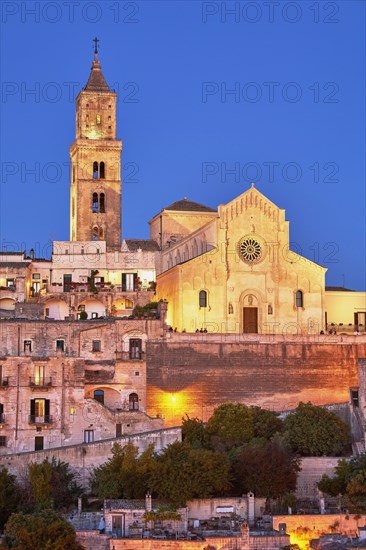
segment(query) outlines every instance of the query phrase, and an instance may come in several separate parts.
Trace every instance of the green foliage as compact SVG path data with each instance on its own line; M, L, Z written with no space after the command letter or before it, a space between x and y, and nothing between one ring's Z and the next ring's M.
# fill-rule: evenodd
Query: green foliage
M182 418L182 440L189 444L193 448L207 448L209 445L209 437L205 429L203 421L202 421L196 417L191 419L187 414L186 418Z
M132 314L136 317L143 317L144 315L148 315L151 310L157 310L158 308L158 302L151 302L144 305L145 306L136 305L133 310Z
M189 500L193 498L206 498L223 494L230 486L230 462L225 454L203 449L194 449L185 443L176 442L165 448L163 452L156 457L156 468L150 477L151 489L156 492L158 497L169 499L175 506L183 506Z
M234 447L238 447L250 441L253 437L253 420L250 408L243 404L237 403L227 403L221 405L215 409L207 424L207 432L211 437L211 443L213 447L219 450L226 450Z
M177 512L173 507L169 506L160 506L157 511L150 511L144 513L144 519L146 522L163 521L181 521L181 514L177 513Z
M17 510L20 494L18 486L16 482L16 477L10 474L6 468L2 467L0 470L0 531L3 531L4 526L11 514Z
M299 459L292 454L291 449L278 438L262 446L249 446L244 448L237 458L234 466L235 478L236 484L240 490L240 494L252 491L256 496L270 498L277 498L290 492L295 491L296 487L297 474L300 469L299 464Z
M149 488L149 478L155 466L154 455L154 446L150 445L138 458L138 449L130 443L123 447L116 442L112 448L112 458L102 465L94 470L92 478L92 488L94 493L101 499L108 498L116 499L121 498L143 498Z
M27 477L24 488L24 501L23 505L25 509L31 509L54 508L58 510L66 510L71 506L82 493L82 489L77 483L74 474L67 463L57 460L53 457L50 462L47 457L42 463L31 463L28 467Z
M366 452L361 455L348 460L344 459L340 459L335 469L335 475L331 478L324 474L322 478L318 483L318 488L322 491L333 496L344 495L344 505L353 512L366 512Z
M255 438L263 438L267 440L271 439L276 433L280 433L282 431L283 423L281 419L279 418L277 413L262 408L258 406L251 406L250 409L252 415L253 427L253 434Z
M88 313L85 311L80 311L79 315L79 319L82 320L86 320L88 317Z
M44 510L29 514L20 513L12 514L5 527L5 539L2 547L20 550L82 550L83 547L76 542L76 534L74 530L67 520L51 509L44 509Z
M284 432L294 451L304 456L336 456L345 452L349 446L350 440L350 433L348 425L334 414L321 407L314 406L310 403L300 403L296 410L292 413L288 415L284 422Z

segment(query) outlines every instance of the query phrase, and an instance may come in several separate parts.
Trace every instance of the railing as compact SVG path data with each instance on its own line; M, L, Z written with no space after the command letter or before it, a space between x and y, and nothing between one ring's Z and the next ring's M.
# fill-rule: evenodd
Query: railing
M29 415L29 423L32 424L51 424L53 420L51 415L37 416L33 415Z
M334 331L334 330L338 333L346 333L353 334L358 332L359 333L365 333L366 329L366 326L362 324L355 325L355 324L332 323L328 323L327 326L327 331Z
M0 387L8 387L9 385L9 379L8 377L4 377L0 379Z
M0 424L5 424L5 415L2 413L0 413Z
M145 354L146 353L142 351L136 352L125 351L127 352L116 352L116 358L117 360L128 361L140 361L144 360Z
M43 377L39 378L35 377L29 377L29 386L34 387L51 387L52 385L52 378L50 377Z

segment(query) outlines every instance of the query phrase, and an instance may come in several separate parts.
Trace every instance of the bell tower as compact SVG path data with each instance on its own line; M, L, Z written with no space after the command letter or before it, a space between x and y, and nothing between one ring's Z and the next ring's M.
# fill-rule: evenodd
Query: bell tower
M98 45L99 39L95 38L94 58L89 78L85 87L78 95L76 99L76 138L70 148L71 168L70 212L70 241L106 241L107 249L119 249L121 242L121 161L122 141L116 138L116 93L110 89L102 74L101 67L98 57Z

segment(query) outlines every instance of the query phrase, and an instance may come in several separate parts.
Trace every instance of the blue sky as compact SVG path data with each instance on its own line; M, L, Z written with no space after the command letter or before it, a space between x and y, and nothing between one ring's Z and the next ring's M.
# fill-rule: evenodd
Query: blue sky
M47 252L50 239L65 240L69 238L69 147L75 136L75 95L87 82L93 55L92 37L99 36L102 69L108 83L119 91L118 114L118 137L123 140L123 237L148 238L148 221L163 207L184 197L215 207L234 198L249 187L251 181L274 202L286 210L294 250L328 267L327 284L365 290L365 3L360 1L316 2L115 1L2 2L1 60L2 64L1 201L1 245Z

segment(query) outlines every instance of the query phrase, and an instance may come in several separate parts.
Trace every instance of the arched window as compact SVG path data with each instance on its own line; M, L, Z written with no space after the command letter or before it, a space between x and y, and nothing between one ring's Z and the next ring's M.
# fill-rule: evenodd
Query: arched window
M98 162L94 161L93 164L93 179L98 179L99 175L98 174Z
M139 402L138 395L135 393L131 393L129 396L129 410L131 411L135 411L139 410Z
M94 391L94 399L99 402L103 405L104 405L104 391L99 389L98 389Z
M203 290L202 289L199 293L199 307L202 308L206 308L207 306L207 292Z
M106 178L105 177L105 163L102 161L99 166L100 176L98 176L102 179Z
M104 231L102 227L100 227L99 230L99 240L104 240Z
M125 309L133 309L133 302L131 300L127 299L125 299Z
M100 208L99 209L100 213L105 213L105 194L103 193L101 193L99 197L99 204Z
M98 195L95 191L92 196L92 212L94 213L98 213Z
M92 230L92 240L94 241L98 241L99 239L99 230L97 226L94 226Z
M300 290L296 291L295 299L296 301L296 307L298 308L302 308L303 306L303 292Z

